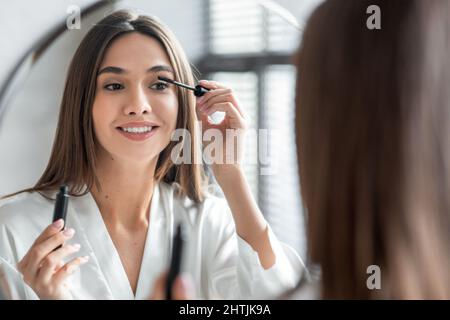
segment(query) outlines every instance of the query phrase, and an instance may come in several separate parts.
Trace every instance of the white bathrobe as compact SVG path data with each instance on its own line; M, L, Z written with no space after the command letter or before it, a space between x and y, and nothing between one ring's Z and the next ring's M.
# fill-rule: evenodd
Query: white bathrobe
M81 243L81 250L69 258L76 256L89 255L91 259L70 277L68 283L72 296L76 299L146 299L151 294L155 279L168 268L174 230L178 222L183 222L187 232L187 242L183 257L182 270L190 274L194 281L197 299L257 299L272 298L286 290L293 288L304 272L304 265L296 252L288 246L279 242L269 227L270 241L276 255L276 263L266 271L261 265L258 256L251 246L236 234L233 218L226 200L213 196L208 196L201 204L197 205L186 197L181 197L176 194L176 185L161 183L155 187L149 215L150 219L136 292L133 293L119 255L108 232L95 201L90 193L80 197L70 197L66 226L75 229L76 233L68 243ZM36 238L52 221L54 202L35 192L21 194L0 202L0 289L5 297L12 299L39 299L33 290L25 284L16 268L17 264L27 252Z

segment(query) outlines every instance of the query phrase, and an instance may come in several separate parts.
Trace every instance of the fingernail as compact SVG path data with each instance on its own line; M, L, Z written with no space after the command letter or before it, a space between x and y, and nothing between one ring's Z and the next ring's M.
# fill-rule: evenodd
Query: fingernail
M182 284L184 288L189 289L191 289L193 286L193 280L191 275L187 273L182 273L180 277L181 284Z
M176 280L175 287L179 289L179 290L186 291L187 287L186 281L184 277L183 276L179 276Z
M90 257L88 256L84 256L81 258L83 263L88 262Z
M75 230L71 228L64 230L63 233L64 236L69 237L73 236L75 234Z
M56 229L60 230L63 226L64 222L63 219L59 219L53 223L52 222L52 226Z
M78 251L81 247L81 245L77 243L78 244L75 244L72 246L75 251Z

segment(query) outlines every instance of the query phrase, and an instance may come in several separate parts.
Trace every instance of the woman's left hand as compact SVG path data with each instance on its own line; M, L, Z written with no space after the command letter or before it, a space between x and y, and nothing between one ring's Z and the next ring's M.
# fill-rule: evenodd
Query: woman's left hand
M230 168L240 167L244 150L245 134L247 127L247 118L231 88L224 86L218 82L202 80L198 83L204 87L211 90L198 99L197 97L197 115L202 123L202 129L203 143L205 150L211 143L215 143L213 159L207 159L209 160L216 178ZM224 112L225 116L223 120L217 124L212 123L208 117L216 112ZM221 135L222 143L220 144L215 140L219 131ZM217 131L208 131L215 128ZM209 139L213 141L204 141ZM211 137L215 137L214 141Z

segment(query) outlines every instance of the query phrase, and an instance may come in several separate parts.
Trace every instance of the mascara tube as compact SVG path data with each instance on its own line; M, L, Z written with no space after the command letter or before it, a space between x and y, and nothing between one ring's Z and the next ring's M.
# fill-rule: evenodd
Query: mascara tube
M63 230L65 228L67 211L69 198L67 185L60 186L60 190L56 198L56 200L53 217L53 222L54 222L62 218L64 222L63 226Z
M53 221L54 222L60 219L63 219L63 226L61 230L65 229L67 211L69 198L67 185L62 185L60 189L59 193L57 194L55 206L54 208ZM54 251L62 247L61 246L61 245L52 250Z

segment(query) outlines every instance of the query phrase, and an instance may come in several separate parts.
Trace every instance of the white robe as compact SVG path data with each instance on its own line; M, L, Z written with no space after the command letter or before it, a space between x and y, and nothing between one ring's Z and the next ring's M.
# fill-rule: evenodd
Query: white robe
M90 193L80 197L70 197L66 226L75 229L76 233L68 243L80 243L82 248L74 256L90 255L90 260L70 277L69 290L75 299L146 299L151 294L155 279L168 268L174 230L174 226L182 220L185 224L188 238L183 258L182 270L190 274L194 281L197 299L259 299L272 298L286 290L293 288L304 272L304 265L297 253L290 247L278 241L269 227L270 240L276 256L276 263L266 271L261 265L258 256L251 246L236 234L233 218L226 200L213 196L208 196L201 204L197 205L187 198L175 195L176 186L160 183L155 187L149 215L150 220L135 296L132 290L119 255L108 232L95 201ZM51 223L55 203L36 192L20 194L0 202L0 289L8 299L39 299L33 290L24 283L16 268L17 263L22 259L41 232Z

